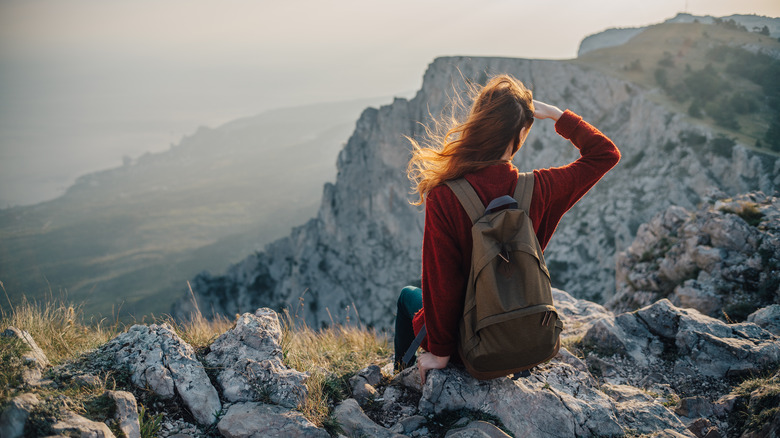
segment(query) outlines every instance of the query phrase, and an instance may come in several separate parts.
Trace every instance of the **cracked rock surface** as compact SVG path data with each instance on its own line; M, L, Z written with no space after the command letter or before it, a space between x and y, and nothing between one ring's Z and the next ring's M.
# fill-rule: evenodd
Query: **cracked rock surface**
M617 292L605 305L615 312L629 311L649 305L662 298L668 298L674 305L696 309L706 315L723 318L725 313L731 320L744 321L752 312L772 304L780 297L780 198L759 192L752 192L734 197L718 199L693 211L677 206L670 207L639 227L636 238L626 250L618 255L616 276ZM758 316L758 322L770 330L780 330L778 310L771 316L771 309Z
M224 397L231 402L244 401L256 401L266 397L273 403L294 409L306 396L307 390L304 384L309 375L287 367L282 363L282 350L280 345L282 334L277 314L272 309L260 308L254 314L246 313L238 317L235 328L224 333L214 341L206 358L209 365L220 369L217 379L222 388Z
M148 326L142 325L133 325L128 331L117 336L102 347L102 352L112 355L117 366L130 370L132 382L139 388L148 388L163 398L180 397L184 404L200 424L211 424L215 419L214 414L220 412L222 407L217 391L212 385L202 365L197 359L194 349L180 338L168 324L152 324Z

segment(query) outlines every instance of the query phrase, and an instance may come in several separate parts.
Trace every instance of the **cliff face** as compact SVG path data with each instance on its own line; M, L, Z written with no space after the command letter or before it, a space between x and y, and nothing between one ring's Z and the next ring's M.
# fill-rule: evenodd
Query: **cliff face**
M405 174L410 148L403 136L421 135L420 125L445 107L449 96L461 88L462 76L482 83L489 74L510 73L533 89L535 98L572 109L613 139L623 153L623 161L565 216L545 253L555 285L577 296L601 301L614 294L615 254L628 248L640 225L671 204L691 208L713 196L759 190L772 194L780 184L780 160L751 152L742 145L719 141L712 129L652 101L655 92L566 61L544 61L501 58L452 58L436 59L426 72L422 87L412 100L396 99L391 105L364 110L351 137L339 156L337 183L325 185L318 216L285 237L230 268L224 275L214 276L204 273L193 280L193 291L203 312L232 314L264 306L279 308L287 306L315 326L350 317L381 328L392 326L396 297L402 286L419 282L423 220L423 209L410 205L409 184ZM552 123L538 122L514 162L521 171L566 164L579 155L573 146L555 134ZM173 314L183 318L195 309L188 293L174 305Z

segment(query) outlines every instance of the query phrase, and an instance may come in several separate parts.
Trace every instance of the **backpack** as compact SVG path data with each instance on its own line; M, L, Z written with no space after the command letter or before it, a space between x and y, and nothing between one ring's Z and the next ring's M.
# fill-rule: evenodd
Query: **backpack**
M463 178L446 182L457 197L472 221L472 259L463 313L459 328L458 351L469 373L479 379L489 379L504 376L529 369L554 357L560 348L560 335L563 325L553 304L549 273L531 221L528 215L534 184L534 172L520 174L513 198L507 195L492 200L486 208L468 181Z

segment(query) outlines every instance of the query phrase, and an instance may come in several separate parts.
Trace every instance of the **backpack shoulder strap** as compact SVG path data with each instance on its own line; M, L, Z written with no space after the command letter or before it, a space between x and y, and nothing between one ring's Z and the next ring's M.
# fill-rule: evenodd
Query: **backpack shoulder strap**
M513 197L518 203L518 207L530 215L529 211L534 188L534 174L532 170L531 172L521 173L519 176Z
M458 178L458 179L446 181L445 184L451 189L458 199L471 220L473 225L484 214L485 208L481 200L469 182L464 178Z

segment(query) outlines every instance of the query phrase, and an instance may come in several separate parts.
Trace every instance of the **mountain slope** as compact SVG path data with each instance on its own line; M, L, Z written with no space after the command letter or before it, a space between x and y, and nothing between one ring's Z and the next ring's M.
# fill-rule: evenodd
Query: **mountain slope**
M31 299L39 299L66 290L71 300L85 303L85 313L109 315L118 308L136 317L166 312L188 279L204 268L220 270L261 246L289 232L291 227L305 222L315 212L322 184L335 176L333 164L361 109L386 99L366 99L358 101L333 103L277 110L235 121L214 129L202 128L164 153L145 155L118 168L82 176L62 197L39 205L0 210L0 279L15 302L24 294Z
M404 172L410 149L403 137L422 133L417 121L426 123L429 114L438 114L464 78L482 83L491 73L510 73L532 87L536 98L573 109L613 139L623 153L623 161L565 216L545 253L555 285L577 296L602 301L614 294L615 252L626 249L640 225L671 204L690 208L715 196L761 190L772 194L779 185L780 162L771 154L756 152L738 136L724 143L718 134L733 132L691 117L661 98L660 89L631 81L617 73L605 74L609 68L597 68L588 62L456 57L436 59L426 72L422 88L412 100L397 99L391 105L364 111L350 140L339 155L337 182L326 185L318 216L260 252L231 267L224 275L212 276L205 272L192 282L201 308L217 313L231 314L260 306L289 307L315 326L355 316L355 308L362 322L380 327L391 327L399 288L419 282L423 211L408 204L409 183ZM516 157L516 165L522 170L560 165L576 160L577 150L554 133L552 125L536 123L525 146ZM175 306L173 312L182 318L195 309L187 293Z

